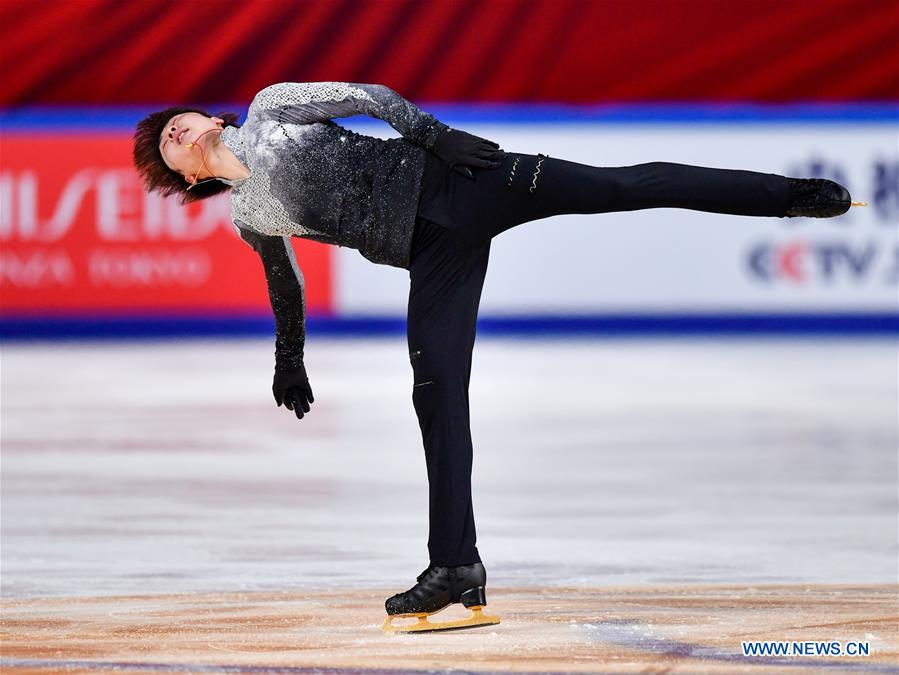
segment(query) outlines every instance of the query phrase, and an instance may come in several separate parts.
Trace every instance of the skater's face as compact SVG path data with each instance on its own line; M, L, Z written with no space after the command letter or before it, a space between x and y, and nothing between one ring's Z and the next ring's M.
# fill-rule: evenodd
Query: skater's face
M220 141L218 132L205 133L202 137L200 135L211 129L221 129L225 121L216 117L208 117L200 113L188 112L176 115L169 119L160 136L160 152L165 163L169 168L184 176L187 182L192 183L212 176L203 166L203 152L207 158L208 165L209 149ZM189 143L196 143L191 147L187 147ZM199 169L199 175L194 179Z

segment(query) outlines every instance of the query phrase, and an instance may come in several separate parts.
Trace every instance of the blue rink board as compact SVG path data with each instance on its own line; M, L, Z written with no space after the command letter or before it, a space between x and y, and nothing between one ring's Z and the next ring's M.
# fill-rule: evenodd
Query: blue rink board
M800 313L666 314L636 314L557 315L525 315L481 316L478 322L478 335L532 338L553 337L727 336L778 335L811 336L899 336L899 313L836 313L822 314ZM250 337L272 336L275 323L270 315L135 315L110 316L0 317L0 340L173 338ZM333 316L311 315L307 322L307 334L319 336L398 336L405 334L406 318L391 316Z
M430 104L426 102L415 102L424 110L447 122L455 125L485 123L518 124L589 123L612 124L815 124L899 124L899 102L853 104L830 103L768 104L738 103L603 104L599 105L529 104ZM132 132L136 123L150 112L181 104L172 103L139 106L103 107L75 107L41 106L0 109L0 133L45 131L73 132L86 131ZM196 104L212 114L229 110L238 114L241 122L245 116L247 103ZM357 115L349 118L341 118L341 124L352 119L351 125L387 124L377 119Z

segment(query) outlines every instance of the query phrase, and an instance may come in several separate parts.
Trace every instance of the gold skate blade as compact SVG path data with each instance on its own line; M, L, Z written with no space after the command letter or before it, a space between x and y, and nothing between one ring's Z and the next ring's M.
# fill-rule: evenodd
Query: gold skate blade
M862 201L852 201L849 206L856 207L867 207L870 205L866 202Z
M500 624L499 616L486 615L482 613L483 607L470 607L472 614L468 617L463 619L440 622L432 622L428 620L428 614L424 613L392 615L388 615L381 628L387 632L397 633L428 632L470 628L487 625ZM391 622L396 619L410 619L417 618L417 623L395 625Z

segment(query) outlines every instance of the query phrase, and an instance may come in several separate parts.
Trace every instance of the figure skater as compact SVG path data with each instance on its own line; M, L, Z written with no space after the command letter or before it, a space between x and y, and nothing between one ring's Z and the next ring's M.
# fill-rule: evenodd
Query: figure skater
M138 123L134 138L134 161L147 190L177 196L182 205L230 190L232 218L239 235L261 256L276 324L273 394L276 402L302 419L314 401L304 362L305 294L303 277L289 240L293 236L356 249L371 262L407 269L410 277L407 317L407 340L413 378L411 393L423 440L429 486L429 564L411 589L386 599L386 630L430 630L498 623L498 618L484 615L486 574L477 549L471 490L472 448L468 391L478 308L493 238L516 225L561 214L590 214L656 208L673 208L756 217L836 217L846 212L852 203L848 190L833 181L657 162L618 168L595 167L539 154L503 151L497 143L449 127L384 85L339 82L284 82L265 87L254 96L242 127L233 113L212 116L198 108L178 107L152 113ZM386 140L352 132L331 120L361 114L382 119L402 136ZM468 620L429 623L427 616L457 602L473 610ZM418 617L418 623L400 628L390 621L397 616Z

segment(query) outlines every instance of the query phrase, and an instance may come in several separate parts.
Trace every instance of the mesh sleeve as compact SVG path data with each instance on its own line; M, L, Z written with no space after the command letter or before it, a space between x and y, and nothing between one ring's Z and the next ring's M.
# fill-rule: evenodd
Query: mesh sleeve
M305 286L302 272L297 262L289 237L269 236L260 234L238 225L237 229L242 239L247 243L259 254L264 268L270 301L276 324L276 341L275 346L276 368L292 370L302 365L304 354L306 309L305 294Z
M277 115L281 120L291 123L304 124L361 114L381 119L389 124L408 140L426 149L432 149L438 136L447 126L430 114L425 112L390 88L384 85L340 82L312 82L300 83L284 82L269 86L257 93L251 105L251 110Z

